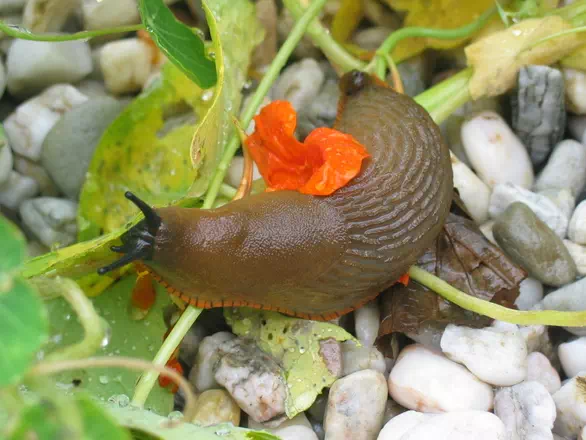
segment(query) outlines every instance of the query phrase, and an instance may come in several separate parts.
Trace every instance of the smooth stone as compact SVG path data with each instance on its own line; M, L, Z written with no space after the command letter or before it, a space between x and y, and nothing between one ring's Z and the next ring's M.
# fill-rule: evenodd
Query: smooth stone
M527 349L525 341L516 326L510 331L504 331L489 327L482 329L478 329L448 324L441 339L441 348L445 355L453 361L463 364L477 377L486 383L498 386L507 386L516 384L526 379L527 369Z
M250 429L267 431L277 436L283 440L317 440L317 435L313 430L312 426L304 412L299 414L291 419L285 419L275 427L270 423L265 424L257 422L251 419L248 420L248 428Z
M25 7L23 17L23 26L32 32L37 33L60 32L79 4L78 0L28 0Z
M54 197L59 196L60 192L55 183L44 168L39 164L21 156L14 156L14 169L23 175L30 177L36 181L39 188L39 191L42 196Z
M586 337L582 337L565 343L560 344L558 348L558 353L561 364L564 371L569 378L576 376L582 371L586 371Z
M39 161L41 154L41 150L45 137L61 116L75 107L87 101L87 97L79 92L74 86L59 84L46 89L43 93L22 103L4 122L4 128L11 147L15 152L34 161Z
M397 69L402 79L405 94L409 96L414 97L426 90L426 78L428 75L426 57L422 55L418 55L407 59L398 64Z
M575 243L570 240L563 240L563 242L566 247L576 266L578 274L581 276L586 276L586 246L580 245Z
M577 436L586 424L586 372L581 372L579 375L575 376L564 383L562 387L552 396L556 406L557 414L553 430L558 435L572 438Z
M9 179L13 166L14 161L12 151L4 135L0 140L0 187ZM2 134L4 133L2 128Z
M579 203L570 219L568 230L568 236L570 240L577 244L586 245L586 200Z
M431 439L460 440L507 440L505 426L497 416L488 412L480 411L459 411L442 414L427 414L409 411L396 417L386 424L376 440L427 440Z
M493 229L495 222L493 219L482 224L479 228L482 233L486 239L487 239L492 243L498 246L498 244L494 238Z
M197 405L194 417L190 422L203 426L209 426L224 423L231 423L235 426L239 426L240 422L240 409L236 403L225 390L205 390L197 399Z
M333 126L336 117L339 97L339 89L337 79L327 79L323 84L317 96L298 110L298 122L296 130L299 139L303 139L315 129L321 127L329 127Z
M67 113L56 123L45 138L42 148L41 161L45 168L62 192L75 201L86 178L86 174L95 149L103 134L124 108L123 104L110 97L92 99L78 106Z
M181 341L179 354L179 358L189 366L193 366L196 362L198 350L201 343L206 336L208 336L207 329L197 321L190 329Z
M488 212L491 195L491 190L468 166L452 154L451 159L452 166L454 187L458 189L459 195L473 219L478 224L484 223L488 218Z
M63 247L72 244L76 241L77 226L76 222L77 204L68 200L50 197L41 197L25 201L20 206L20 214L23 222L30 231L38 238L41 243L50 248L56 247Z
M247 413L249 417L258 422L267 422L284 416L287 393L286 385L283 380L284 373L275 359L265 353L249 340L237 338L225 342L218 347L219 362L215 366L215 380L227 390L243 411Z
M333 338L328 338L320 341L320 348L319 353L330 374L335 377L341 377L343 369L342 352L341 343Z
M519 288L520 291L519 295L515 301L515 305L517 306L519 310L529 310L543 299L543 286L541 282L532 278L526 278L520 283Z
M277 436L282 440L318 440L318 437L314 430L305 426L293 425L295 426L288 426L284 428L274 430L273 433Z
M402 349L388 378L389 390L392 398L405 408L433 413L442 412L472 410L488 411L493 405L493 392L491 387L477 378L463 366L449 359L439 352L427 348L419 344L414 344Z
M561 142L555 147L546 165L537 177L534 186L535 190L539 191L547 189L558 189L569 188L575 198L582 192L586 183L586 146L574 140L569 139Z
M546 197L552 201L569 220L576 206L576 197L572 195L571 191L566 188L561 189L551 189L540 191L536 194Z
M506 427L508 440L548 440L552 438L552 429L556 415L556 409L554 401L547 389L541 384L537 382L524 382L511 387L502 388L495 394L494 405L494 412L502 421Z
M545 161L551 150L552 146L559 142L563 136L566 123L566 118L564 92L564 80L561 71L545 65L529 65L521 68L519 72L516 91L512 94L512 127L517 135L528 150L533 164L538 167Z
M104 77L104 81L107 89L110 93L118 95L140 91L146 83L152 70L153 48L144 41L138 38L128 38L107 43L101 48L100 55L100 67Z
M219 359L218 349L226 341L234 340L235 336L229 332L219 332L210 336L204 337L199 346L195 362L189 374L189 380L196 390L200 392L210 389L220 388L214 377L214 367Z
M325 435L325 440L375 440L382 427L383 416L388 394L387 384L383 375L379 372L371 370L362 370L335 381L330 389L324 423Z
M11 171L10 175L7 181L0 186L0 205L3 205L12 210L18 210L19 207L24 201L33 197L38 193L38 186L35 180L29 177L22 175L15 171Z
M109 96L108 92L102 78L101 80L87 78L75 84L80 92L87 96L91 100L95 98L100 98ZM95 63L97 66L99 63L99 59Z
M386 370L386 363L383 355L376 347L370 346L356 346L353 341L347 341L342 343L342 377L346 376L355 372L363 370L373 370L385 374Z
M418 328L413 331L404 333L406 336L416 342L430 349L434 350L441 351L441 339L445 328L445 324L423 322Z
M499 245L512 260L527 270L531 277L551 286L560 286L571 282L576 278L577 272L575 264L561 240L545 223L541 221L528 206L518 201L509 206L501 216L496 220L493 230L494 236Z
M545 387L547 391L551 394L555 393L561 386L561 382L559 374L555 368L551 364L550 360L541 352L531 352L527 358L527 375L526 382L534 381L539 383Z
M519 326L521 334L525 340L527 346L528 352L539 352L546 356L553 365L559 363L557 356L557 349L555 348L549 335L548 328L543 325L531 325L527 326ZM540 303L534 306L532 310L543 310L543 306Z
M572 137L579 142L583 141L586 130L586 115L574 115L568 114L568 129Z
M372 346L374 343L378 335L380 323L380 309L377 300L370 302L354 311L355 333L362 345L367 346Z
M565 83L565 93L567 110L572 113L580 115L582 114L586 114L586 74L577 70L564 67L563 72Z
M528 189L533 185L534 177L532 165L526 149L501 116L494 112L486 111L478 114L462 124L461 135L466 154L479 177L491 188L500 183L512 183Z
M499 184L494 187L491 197L489 209L490 216L495 219L503 213L512 203L519 202L523 203L533 211L538 218L542 221L561 238L565 237L568 229L569 219L558 207L555 203L545 196L534 193L526 189L510 184Z
M400 405L392 399L388 399L386 404L384 413L383 418L383 425L386 425L390 420L399 415L404 413L408 410Z
M4 63L0 61L0 99L3 96L6 89L7 84L7 80L6 71L4 65Z
M6 63L7 75L7 86L10 93L16 96L30 96L41 91L49 86L60 83L73 83L79 81L91 72L93 68L89 43L82 41L52 42L41 42L16 39L12 44L9 50Z
M366 50L376 50L380 46L393 30L387 27L383 26L374 26L364 29L358 30L352 37L352 42L357 45ZM402 61L397 68L404 63Z
M280 75L272 90L271 95L274 100L288 100L296 111L300 111L318 96L325 78L325 75L318 62L311 58L306 58L287 67Z
M582 311L586 310L586 295L583 293L586 292L586 278L582 278L582 279L567 285L550 293L544 297L540 304L544 310L575 311ZM584 327L565 327L566 330L578 336L586 336L586 326Z
M82 5L82 11L85 30L101 29L126 25L137 24L141 21L136 1L132 0L83 0Z

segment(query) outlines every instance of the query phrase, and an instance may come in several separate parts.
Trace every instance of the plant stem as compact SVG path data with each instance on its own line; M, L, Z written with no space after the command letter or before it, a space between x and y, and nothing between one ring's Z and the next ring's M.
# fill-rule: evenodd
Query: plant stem
M433 38L444 40L450 40L468 37L475 32L483 27L497 10L494 6L486 11L475 21L459 28L453 29L436 29L420 27L411 27L403 28L392 33L389 36L377 50L375 55L376 63L375 72L379 78L385 78L386 74L386 70L385 55L391 52L401 40L408 38L419 37Z
M338 66L344 72L355 69L360 70L364 70L365 63L355 58L349 53L332 37L330 33L319 21L315 21L307 27L307 34L311 37L313 41L323 52L331 63ZM296 20L300 20L307 10L313 6L313 2L306 10L299 2L299 0L282 0L285 6Z
M61 293L74 310L84 330L84 338L79 342L54 352L47 356L46 361L52 361L80 359L88 357L94 354L100 347L105 335L104 326L100 317L96 312L92 303L85 294L73 280L60 278L53 280L60 288Z
M25 40L47 42L60 42L94 38L101 36L119 33L128 33L144 29L144 25L140 24L103 29L88 31L84 31L71 34L36 34L22 29L24 28L12 26L0 21L0 31L8 36Z
M543 325L573 327L582 327L586 326L586 311L576 312L551 311L520 311L508 308L486 301L479 299L460 291L441 279L422 269L412 265L409 271L410 278L429 288L447 300L467 310L495 319L515 324L524 325Z
M229 199L231 199L236 195L237 191L237 189L225 183L222 183L219 189L219 195L223 196Z

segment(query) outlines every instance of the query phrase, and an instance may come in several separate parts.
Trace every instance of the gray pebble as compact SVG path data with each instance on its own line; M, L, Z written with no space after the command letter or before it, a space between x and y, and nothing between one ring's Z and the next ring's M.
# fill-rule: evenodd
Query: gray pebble
M427 70L424 56L420 55L404 61L397 65L397 69L400 75L404 87L404 91L406 95L413 97L423 92L426 88L426 82Z
M27 158L18 155L14 155L14 169L23 175L34 179L37 183L40 195L53 197L54 196L58 196L60 192L56 185L43 167Z
M33 197L38 193L38 186L35 180L27 176L24 176L15 171L11 171L10 175L7 181L0 186L0 205L3 205L12 210L17 210L23 201Z
M534 186L535 190L539 191L547 189L557 189L568 188L574 196L578 196L584 188L586 181L586 147L582 144L573 140L564 140L557 145L554 150L546 165L536 179Z
M75 242L77 229L76 222L77 204L68 200L50 197L41 197L22 202L20 209L20 215L25 226L35 235L36 235L41 243L50 248L56 246L61 247L69 245Z
M552 201L568 219L570 219L575 208L576 204L576 199L570 190L566 188L560 189L550 189L539 191L538 194L546 197Z
M560 141L564 132L566 119L564 91L564 80L562 74L559 70L547 66L537 65L521 67L518 78L517 89L512 96L513 117L512 127L530 153L532 163L537 167L544 162L555 144Z
M357 45L366 50L376 50L384 41L390 34L393 30L387 27L383 26L375 26L357 31L352 38L352 42Z
M306 58L287 67L281 74L274 86L271 92L273 99L289 101L295 110L299 111L315 99L321 89L325 76L318 62L311 58Z
M46 137L43 144L41 159L43 165L60 189L70 198L76 200L85 179L86 172L96 147L102 135L107 128L123 109L123 104L110 97L102 97L93 99L73 109L64 115L54 126Z
M546 295L540 304L544 310L573 311L582 311L586 310L586 278L583 278L578 281L567 285ZM584 327L567 327L565 329L578 336L586 336L586 326Z
M6 182L10 176L11 171L13 166L13 156L12 151L4 135L4 132L0 125L1 134L0 143L0 186Z
M304 139L314 129L320 127L331 127L335 121L339 96L338 81L330 79L325 82L321 90L314 100L300 108L298 112L298 124L296 132L300 139Z
M575 263L561 240L547 225L536 216L532 210L523 203L515 202L509 206L501 216L496 220L493 230L496 241L510 258L529 272L530 276L548 285L555 286L560 286L574 280L577 274Z

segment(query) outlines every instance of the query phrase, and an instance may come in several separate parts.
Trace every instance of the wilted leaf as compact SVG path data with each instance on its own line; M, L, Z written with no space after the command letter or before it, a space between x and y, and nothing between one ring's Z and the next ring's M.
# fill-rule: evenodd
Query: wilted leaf
M256 16L254 5L248 0L216 0L203 2L214 46L216 64L218 71L218 81L209 109L198 126L193 137L190 152L191 162L200 169L200 177L189 193L193 196L199 196L205 193L221 157L227 140L233 129L231 116L238 114L241 102L241 90L245 83L252 53L256 45L262 40L264 32Z
M157 286L157 297L154 305L144 319L137 321L131 319L129 309L131 302L131 292L137 276L133 274L121 280L110 287L101 295L92 299L95 309L105 320L109 328L107 332L109 336L108 344L97 352L95 356L128 356L147 360L151 360L162 343L164 335L167 329L163 317L163 309L172 302L164 288ZM132 397L138 374L134 371L109 367L67 371L54 377L63 389L74 388L87 390L94 396L106 400L111 396L124 394ZM83 330L69 304L62 297L46 302L51 322L51 343L44 348L48 352L78 342L82 338ZM168 390L157 385L150 394L145 406L161 414L167 414L172 410L173 396Z
M526 277L526 273L511 262L499 249L485 238L472 220L452 212L433 246L419 259L417 265L469 295L507 307L514 308L514 303L519 293L519 283ZM408 333L416 333L424 326L434 326L442 328L449 323L478 327L487 326L491 319L468 311L447 301L429 289L411 280L407 286L397 284L382 295L383 317L379 332L379 344L384 336L395 332ZM453 211L460 211L455 204Z
M474 21L484 12L494 4L494 0L461 1L457 0L386 0L387 4L393 8L407 13L404 23L404 27L417 26L438 29L454 29L468 24ZM408 38L400 42L391 55L396 63L422 52L425 48L444 49L456 47L463 43L467 39L442 40L427 38Z
M586 71L586 45L577 49L565 58L561 59L560 64L564 67L584 71Z
M331 33L334 39L341 43L346 42L350 37L359 24L363 17L364 13L364 4L363 0L342 0L341 4L332 21L331 29Z
M286 404L287 417L291 418L310 407L322 389L331 385L337 378L328 368L322 355L320 342L329 339L340 341L354 339L351 335L341 328L332 324L288 317L275 312L262 311L246 308L225 308L224 313L227 321L235 334L253 338L261 349L278 360L285 371L285 379L288 385L288 394Z
M499 32L488 36L466 47L465 51L468 64L474 68L474 72L469 84L469 90L473 99L477 99L483 96L496 96L504 93L514 86L517 73L522 66L533 64L549 65L565 57L586 42L585 37L580 34L567 34L536 45L537 41L572 28L572 24L557 16L549 16L541 19L528 19Z
M216 70L214 61L207 56L203 41L194 31L184 24L178 21L162 0L139 0L139 10L142 21L158 46L167 57L178 67L195 83L200 87L205 89L213 86L217 80Z

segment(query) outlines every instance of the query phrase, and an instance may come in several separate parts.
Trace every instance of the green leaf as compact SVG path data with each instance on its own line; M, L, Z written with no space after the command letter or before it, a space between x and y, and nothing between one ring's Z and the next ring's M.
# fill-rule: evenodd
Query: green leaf
M320 342L331 338L338 341L355 340L351 335L341 328L333 324L288 317L275 312L262 311L246 308L224 308L224 314L228 323L235 334L249 337L254 339L262 350L279 360L285 371L285 379L288 384L288 394L286 404L287 417L291 418L310 407L323 388L328 387L338 378L328 370L320 351Z
M142 21L151 35L153 39L162 52L194 82L200 87L205 89L213 86L217 80L216 70L214 61L207 57L203 41L194 31L182 23L178 21L162 0L139 0L139 9Z
M26 253L26 242L24 236L18 228L8 220L2 216L0 216L0 242L2 245L2 251L0 257L0 274L3 273L12 271L20 266L25 259Z
M132 438L129 432L118 425L112 415L108 413L95 402L84 394L78 394L76 398L82 417L86 440L100 440L104 439L113 440L131 440Z
M152 359L163 340L166 329L163 318L163 310L171 303L168 293L161 287L157 285L157 295L155 304L143 320L135 321L130 318L129 309L131 294L136 278L134 274L121 280L110 287L101 295L92 299L96 311L103 317L109 326L109 343L94 355L99 356L128 356L148 360ZM74 378L78 389L84 389L94 396L105 400L114 395L123 395L132 396L138 375L135 371L113 368L90 368L92 369L68 371L55 376L61 388L73 389ZM45 348L47 352L79 341L82 337L83 331L68 303L60 297L46 303L51 321L51 343ZM146 402L146 406L161 414L167 414L172 410L173 396L171 392L156 385Z
M279 440L279 437L264 431L254 431L242 428L236 427L230 424L223 424L207 427L203 427L188 423L184 423L172 428L165 427L165 423L168 419L160 416L149 411L130 406L126 406L122 407L114 403L108 403L107 408L120 424L131 429L135 438L144 439L183 440L189 439L206 440Z
M5 274L0 274L0 388L18 382L33 359L35 354L47 338L47 316L41 300L32 287L20 278L11 278Z
M218 81L210 108L198 126L193 138L190 154L193 165L200 167L200 177L191 190L191 195L200 196L204 194L221 158L226 142L233 130L231 116L238 113L241 102L241 90L245 83L253 50L263 39L264 31L256 16L254 5L248 0L208 0L202 2L206 15L214 48L218 73Z

